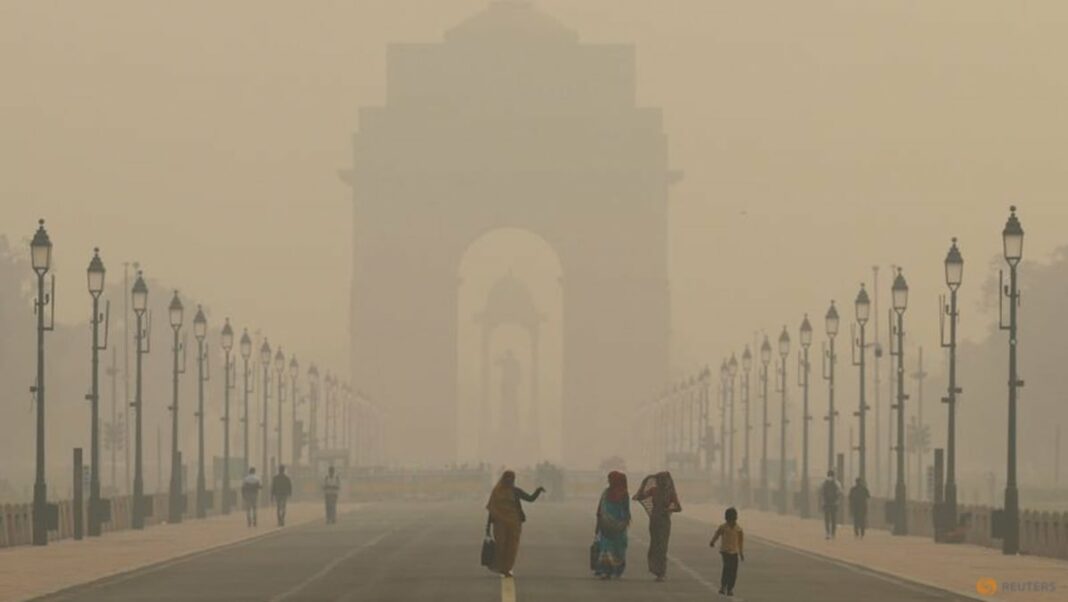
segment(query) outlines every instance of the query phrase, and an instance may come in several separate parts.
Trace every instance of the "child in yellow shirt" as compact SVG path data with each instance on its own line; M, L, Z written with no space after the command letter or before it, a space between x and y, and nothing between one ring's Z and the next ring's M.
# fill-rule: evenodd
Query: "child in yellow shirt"
M738 515L736 508L732 507L725 511L725 522L718 527L710 543L710 547L714 548L717 541L722 539L720 551L723 563L720 594L732 596L737 577L739 559L744 562L744 533L737 521Z

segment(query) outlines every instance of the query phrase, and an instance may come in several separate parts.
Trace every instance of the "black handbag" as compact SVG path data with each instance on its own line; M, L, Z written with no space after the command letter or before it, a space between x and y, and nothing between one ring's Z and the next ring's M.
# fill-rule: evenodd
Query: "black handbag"
M482 566L486 567L492 570L495 558L495 542L490 533L489 525L487 525L485 534L481 550L481 557L480 561Z
M495 556L495 541L491 538L484 538L481 551L481 565L488 568L492 568Z
M598 541L596 537L594 541L590 546L589 553L590 570L595 571L598 569L600 553Z

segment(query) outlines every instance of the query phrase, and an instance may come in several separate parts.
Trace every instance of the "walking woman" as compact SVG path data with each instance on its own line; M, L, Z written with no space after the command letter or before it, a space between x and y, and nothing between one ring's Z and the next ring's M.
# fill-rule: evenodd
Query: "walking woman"
M608 476L609 485L602 494L597 508L597 543L599 552L594 574L605 580L622 577L626 566L626 554L628 543L627 531L631 520L629 497L626 475L617 471L612 471Z
M492 491L486 507L488 511L487 532L492 528L494 543L494 561L492 569L507 577L511 577L517 555L523 523L526 519L520 501L534 502L545 490L540 485L532 495L515 486L515 473L509 470L504 472Z
M665 471L646 477L634 498L641 503L649 515L650 545L648 553L649 571L656 577L656 581L661 582L665 580L667 571L667 552L671 529L671 514L681 511L681 505L678 499L671 474Z

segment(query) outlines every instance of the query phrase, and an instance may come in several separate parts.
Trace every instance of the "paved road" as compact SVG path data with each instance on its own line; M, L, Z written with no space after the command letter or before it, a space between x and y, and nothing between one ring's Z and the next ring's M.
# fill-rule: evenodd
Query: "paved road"
M667 583L654 583L645 569L646 519L636 514L627 573L622 581L603 582L592 578L586 568L592 525L589 504L531 504L514 582L506 581L477 566L484 516L477 502L475 503L370 505L340 518L336 526L317 524L283 530L276 534L111 579L46 598L50 601L259 601L474 602L521 601L572 602L598 600L621 602L717 600L719 557L707 546L709 527L681 516L675 523L671 549L673 558ZM747 543L747 562L742 565L736 599L778 601L955 601L963 598L875 575L754 540ZM748 533L759 534L759 525L748 525L741 517Z

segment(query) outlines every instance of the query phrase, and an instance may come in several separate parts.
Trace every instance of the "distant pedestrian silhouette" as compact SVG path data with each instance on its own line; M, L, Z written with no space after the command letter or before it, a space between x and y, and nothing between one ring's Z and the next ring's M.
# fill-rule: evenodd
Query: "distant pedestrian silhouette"
M539 486L532 495L515 486L515 473L509 470L504 472L492 491L487 504L488 515L486 527L487 535L491 529L494 542L494 561L491 568L506 577L511 577L518 551L522 529L522 525L526 518L521 501L534 502L546 490Z
M250 467L248 473L244 478L242 484L242 494L244 506L246 512L247 526L252 527L257 526L257 502L262 485L260 478L256 474L256 468Z
M854 530L855 537L863 538L866 530L868 503L870 494L863 480L858 477L854 485L849 492L850 511L853 518Z
M840 500L842 496L842 487L835 478L834 471L828 471L826 479L821 486L820 493L820 497L825 520L825 538L829 540L834 538L836 534L836 527Z
M276 506L277 522L278 526L284 526L288 499L292 494L292 484L290 479L285 473L285 469L284 465L279 465L278 472L272 481L271 494Z
M613 577L621 577L626 567L626 555L628 544L628 530L631 519L629 495L626 474L613 470L608 476L609 485L602 494L598 503L595 532L596 536L597 554L596 564L594 569L595 575L607 580Z
M324 479L323 488L325 504L326 520L327 524L332 524L336 523L337 517L337 503L340 490L340 481L334 467L330 466L328 469L328 473Z
M739 561L744 561L744 534L742 528L737 522L738 514L736 509L732 507L725 510L725 522L718 527L710 543L710 547L714 548L717 541L722 540L720 551L723 562L723 567L721 577L721 587L718 593L729 596L733 596L733 591L736 583Z
M671 514L682 511L671 474L665 471L645 478L633 499L642 503L649 516L650 544L648 555L648 570L656 577L656 581L665 581L667 571L667 553L671 530Z

